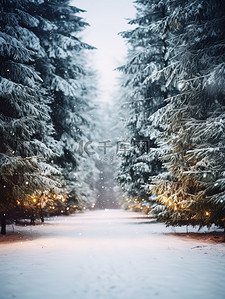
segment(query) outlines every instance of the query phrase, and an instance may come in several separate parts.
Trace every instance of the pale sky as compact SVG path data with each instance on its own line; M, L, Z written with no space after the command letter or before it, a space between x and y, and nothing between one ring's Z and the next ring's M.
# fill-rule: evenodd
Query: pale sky
M128 23L127 19L135 17L135 10L132 0L72 0L72 4L87 11L87 12L80 14L90 25L83 33L83 41L84 41L94 46L98 49L94 54L93 63L94 68L96 69L99 75L100 100L106 102L110 102L113 93L116 89L116 85L118 74L118 72L113 70L124 63L124 59L126 55L127 49L125 42L117 33L133 28Z

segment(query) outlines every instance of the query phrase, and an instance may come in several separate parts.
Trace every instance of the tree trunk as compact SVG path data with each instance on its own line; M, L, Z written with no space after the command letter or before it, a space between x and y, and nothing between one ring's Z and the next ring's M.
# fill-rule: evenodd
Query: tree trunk
M3 212L1 215L1 234L5 235L6 233L6 214Z
M30 223L31 225L35 225L35 221L34 214L33 211L30 218Z
M41 208L40 214L40 218L42 223L44 223L44 218L42 209Z

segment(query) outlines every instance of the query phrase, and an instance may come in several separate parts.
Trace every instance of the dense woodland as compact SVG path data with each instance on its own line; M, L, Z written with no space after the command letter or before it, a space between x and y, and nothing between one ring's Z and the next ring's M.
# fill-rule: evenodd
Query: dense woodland
M126 64L118 69L122 72L123 100L122 109L129 110L129 115L122 113L129 137L130 147L123 155L117 178L123 190L123 203L126 208L147 210L169 225L195 225L199 226L216 224L221 227L225 227L225 98L225 2L221 0L172 0L135 0L137 15L130 23L136 25L135 29L121 33L129 45L129 53Z
M69 5L69 1L10 0L1 2L0 21L0 54L1 58L0 79L0 95L1 99L0 112L0 186L1 190L0 207L4 234L5 215L9 219L31 218L32 223L36 217L41 217L43 222L43 215L63 214L73 212L94 205L94 179L98 173L94 160L80 154L79 147L79 140L86 141L93 138L95 122L91 116L95 108L93 100L96 95L95 75L88 66L87 53L94 48L81 41L77 35L88 25L80 16L82 10Z
M134 29L120 33L129 46L126 63L118 68L122 83L119 87L114 116L122 119L122 125L118 120L117 125L123 128L126 143L120 157L116 180L121 192L121 203L124 208L150 213L168 225L188 225L225 227L225 40L225 0L136 0L134 4L137 11L136 18L129 22ZM97 140L100 121L96 106L97 82L95 73L90 66L88 53L95 48L80 40L80 34L88 25L81 16L82 10L73 6L66 0L0 0L0 100L0 205L2 229L4 235L6 218L10 221L29 218L33 224L36 217L44 221L44 215L67 214L94 207L96 202L96 184L100 173L96 156L81 152L80 146L91 140Z

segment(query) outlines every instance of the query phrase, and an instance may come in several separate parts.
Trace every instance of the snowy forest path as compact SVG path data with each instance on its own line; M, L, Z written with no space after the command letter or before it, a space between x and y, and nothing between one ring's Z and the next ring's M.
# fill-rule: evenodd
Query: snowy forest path
M26 234L24 238L14 242L0 243L0 298L37 299L43 298L48 299L127 299L176 298L188 299L192 298L217 299L224 298L225 268L225 246L221 244L206 243L180 238L170 233L174 230L153 221L142 214L119 210L97 210L75 215L58 217L50 220L43 226L15 228Z

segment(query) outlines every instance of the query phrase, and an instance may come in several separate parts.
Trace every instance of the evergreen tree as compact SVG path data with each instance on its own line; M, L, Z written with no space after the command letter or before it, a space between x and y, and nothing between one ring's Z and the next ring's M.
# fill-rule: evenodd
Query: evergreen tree
M38 5L34 4L30 12L34 12L40 23L34 33L39 37L41 45L44 49L47 55L39 59L36 64L37 70L40 72L43 79L43 85L50 93L54 99L51 105L52 113L51 112L52 119L56 133L55 138L61 143L61 154L53 160L63 170L64 185L70 196L72 206L74 201L80 201L84 204L84 199L88 197L87 192L90 192L87 187L86 178L89 174L88 168L90 163L94 167L91 157L81 157L79 154L79 142L87 143L89 135L88 131L92 126L92 119L87 115L91 113L93 108L91 103L93 94L89 88L89 81L93 80L93 75L88 70L86 66L86 51L94 48L82 42L77 36L88 24L78 15L82 10L70 5L69 1L61 0L57 1L43 1ZM90 183L90 188L93 188Z
M162 171L161 161L159 159L160 150L157 144L157 138L161 130L157 121L150 121L149 117L165 105L164 99L168 97L169 91L163 78L154 82L148 79L151 74L167 66L168 56L168 49L165 34L158 34L152 30L152 25L166 16L166 5L160 0L148 1L139 0L134 2L137 4L137 16L135 20L130 21L130 24L138 26L134 30L123 32L122 35L126 39L130 46L128 60L127 64L118 69L124 73L123 84L126 94L122 109L129 113L129 118L125 115L126 126L128 130L128 135L133 137L126 138L130 144L130 148L122 156L121 166L118 175L118 180L124 192L131 196L129 203L134 197L139 206L139 200L142 199L142 205L145 205L153 200L152 192L149 186L152 182L152 179Z
M174 55L171 59L168 66L155 74L156 81L163 73L169 82L175 82L179 88L179 93L169 99L163 115L166 128L163 140L170 149L164 158L169 172L167 177L159 177L156 186L159 202L163 204L163 209L158 209L158 217L169 224L176 225L188 224L201 226L214 224L224 227L225 223L225 190L224 167L224 110L225 106L224 91L224 63L225 53L224 49L225 3L219 0L213 1L196 1L168 1L170 15L155 25L156 32L170 32L171 36L170 41L174 48Z
M77 155L77 159L78 163L76 171L74 174L76 179L73 183L73 193L78 200L81 205L85 208L91 208L95 207L96 198L97 198L96 182L99 176L98 159L93 145L99 137L99 130L97 122L99 121L98 117L96 114L98 105L95 102L97 95L97 87L96 73L93 71L91 66L86 63L85 57L83 57L83 65L85 68L85 76L83 76L81 81L82 91L80 96L82 99L84 105L81 105L81 109L80 113L85 120L80 124L79 129L81 133L79 144L79 155Z
M0 134L1 138L0 147L0 185L1 190L0 209L4 214L21 204L21 201L28 200L28 195L38 190L45 190L57 185L47 173L48 171L58 173L58 171L44 162L44 161L52 156L53 152L46 141L50 138L53 133L53 128L51 124L48 105L50 100L46 95L45 90L40 89L41 83L41 79L35 70L33 61L36 56L42 56L43 52L37 37L32 31L35 27L39 26L39 20L25 11L29 5L29 1L15 1L11 0L6 2L1 2L0 23L0 36L1 40L0 45L1 66L0 71L0 95L1 99L0 116Z

